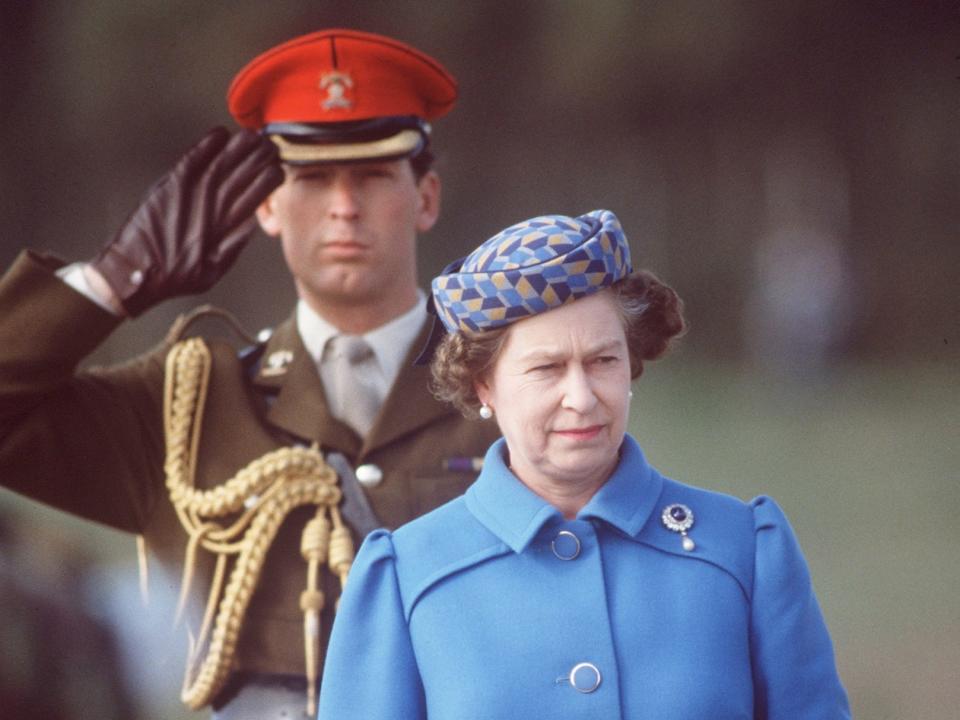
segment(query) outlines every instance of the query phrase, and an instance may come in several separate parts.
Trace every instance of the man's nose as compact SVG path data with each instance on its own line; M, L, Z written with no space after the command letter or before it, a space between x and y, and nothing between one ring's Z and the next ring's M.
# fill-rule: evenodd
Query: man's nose
M338 218L352 219L358 216L359 208L357 188L349 178L339 177L332 182L330 188L329 208L331 216Z

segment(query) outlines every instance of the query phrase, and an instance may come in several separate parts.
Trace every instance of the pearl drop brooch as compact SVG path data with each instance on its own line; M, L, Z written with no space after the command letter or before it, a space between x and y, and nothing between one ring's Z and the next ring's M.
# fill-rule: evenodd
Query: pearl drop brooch
M679 533L682 537L682 546L685 551L689 552L694 550L696 546L695 541L686 534L694 524L694 514L690 508L680 503L674 503L664 508L661 517L664 526L671 531Z

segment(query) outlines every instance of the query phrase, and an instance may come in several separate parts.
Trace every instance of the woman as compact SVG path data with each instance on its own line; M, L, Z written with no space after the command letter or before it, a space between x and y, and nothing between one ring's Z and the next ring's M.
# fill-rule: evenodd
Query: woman
M480 477L464 496L392 532L376 531L368 537L353 567L332 634L321 692L320 720L348 718L533 718L810 719L850 717L846 697L836 672L831 643L811 587L807 568L785 516L772 500L762 496L749 503L668 480L648 464L635 440L626 433L632 380L641 374L644 361L658 358L684 327L677 295L647 272L631 272L628 243L613 212L599 210L577 218L546 215L506 229L433 281L433 300L448 333L432 360L437 393L465 410L496 419L503 436L487 451Z

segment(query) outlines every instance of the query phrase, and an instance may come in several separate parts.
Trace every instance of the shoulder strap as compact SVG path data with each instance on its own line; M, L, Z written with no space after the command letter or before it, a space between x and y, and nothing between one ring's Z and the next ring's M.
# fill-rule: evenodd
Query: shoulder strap
M257 344L256 339L246 332L239 320L232 314L225 310L209 304L205 304L197 307L189 312L179 316L168 332L166 338L167 342L172 345L184 339L191 327L203 320L212 318L218 321L228 329L235 338L240 340L244 345L248 346Z

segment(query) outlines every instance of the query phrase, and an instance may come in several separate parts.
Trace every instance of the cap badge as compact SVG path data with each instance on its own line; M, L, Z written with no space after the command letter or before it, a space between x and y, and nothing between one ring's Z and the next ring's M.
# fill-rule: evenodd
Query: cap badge
M263 368L261 370L261 375L270 377L284 374L293 360L293 353L288 350L279 350L271 353L267 358Z
M348 90L353 88L354 83L349 74L338 71L332 71L322 75L319 82L319 87L327 92L327 96L321 103L323 110L349 109L353 107L353 101L345 96Z
M682 537L682 546L684 550L689 552L694 550L696 545L692 538L688 537L687 532L694 524L694 516L693 512L690 508L683 504L675 503L665 507L662 512L661 519L664 525L668 530L679 533Z

